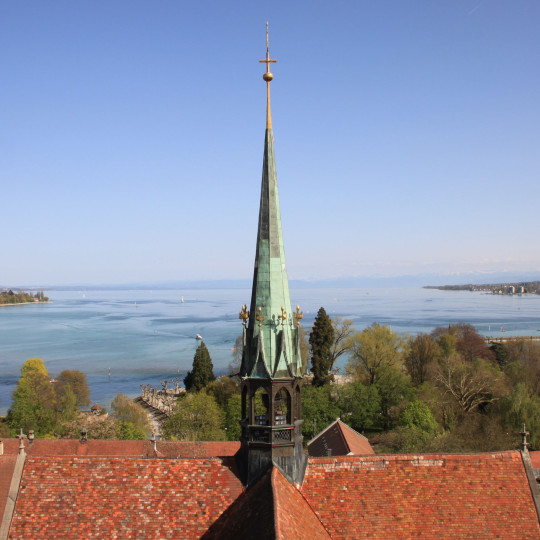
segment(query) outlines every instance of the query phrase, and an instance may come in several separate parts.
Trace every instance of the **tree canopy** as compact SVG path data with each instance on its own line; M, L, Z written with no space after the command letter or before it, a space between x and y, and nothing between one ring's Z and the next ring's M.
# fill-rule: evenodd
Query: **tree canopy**
M206 441L225 440L224 421L224 415L213 397L202 390L201 392L188 394L184 397L180 398L174 413L163 425L163 433L167 439L190 441Z
M195 353L193 363L192 370L188 372L184 380L184 384L187 391L200 391L208 384L216 379L216 378L213 372L213 364L208 350L204 342L202 340Z

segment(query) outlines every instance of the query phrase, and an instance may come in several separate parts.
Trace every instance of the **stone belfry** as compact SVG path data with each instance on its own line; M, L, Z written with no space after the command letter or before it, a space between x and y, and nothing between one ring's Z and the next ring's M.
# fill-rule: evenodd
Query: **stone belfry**
M260 61L266 63L266 72L263 76L267 86L267 108L260 204L254 273L250 309L244 306L240 314L243 324L244 345L240 372L242 396L242 465L249 485L272 465L277 465L291 482L301 483L306 462L302 446L302 414L301 399L302 363L299 346L299 327L302 316L297 305L295 313L291 313L291 307L282 232L274 152L274 145L270 105L270 83L274 77L268 67L276 60L270 60L267 23L267 46L266 59Z

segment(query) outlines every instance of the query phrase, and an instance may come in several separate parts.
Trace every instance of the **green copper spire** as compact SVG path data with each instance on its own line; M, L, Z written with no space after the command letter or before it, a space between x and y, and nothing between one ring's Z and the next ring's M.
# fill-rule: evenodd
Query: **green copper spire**
M270 107L270 83L273 78L268 66L276 60L270 60L268 45L268 27L266 59L260 61L266 63L267 70L263 77L267 85L267 107L260 205L253 284L249 316L245 308L239 317L244 320L244 352L240 374L244 377L267 378L288 378L301 376L302 365L298 344L298 324L300 316L298 309L294 317L291 308L281 223L274 150L274 143ZM245 322L249 317L249 323L246 330Z

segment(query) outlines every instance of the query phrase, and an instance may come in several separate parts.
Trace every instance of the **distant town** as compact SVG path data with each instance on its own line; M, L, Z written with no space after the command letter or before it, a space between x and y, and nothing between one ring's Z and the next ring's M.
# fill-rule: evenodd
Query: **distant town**
M48 302L49 298L44 295L43 291L38 291L34 294L21 291L14 292L13 290L9 289L0 290L0 305L12 305L29 303L38 302Z
M424 286L425 289L452 290L478 291L488 293L504 295L527 294L540 294L540 281L531 281L529 282L503 283L491 284L474 284L454 285L432 286Z

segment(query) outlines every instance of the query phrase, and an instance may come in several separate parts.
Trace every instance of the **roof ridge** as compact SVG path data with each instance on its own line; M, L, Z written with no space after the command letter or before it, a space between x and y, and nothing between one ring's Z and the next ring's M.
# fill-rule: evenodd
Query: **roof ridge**
M298 493L307 505L316 519L321 525L331 539L331 535L324 524L302 492L297 486L296 484L291 484L278 467L272 467L272 494L274 497L274 470L282 476L283 480L289 483L294 490ZM276 530L279 530L279 525L278 517L276 512L277 504L274 503L275 520L276 526Z
M509 456L512 455L517 456L520 454L520 450L501 450L503 451L485 452L443 452L421 453L387 454L370 454L338 456L308 456L309 461L315 461L319 462L328 461L342 461L373 460L387 459L392 460L407 460L413 458L430 458L437 457L441 458L464 457L491 457L489 458Z
M364 435L353 428L347 424L339 418L336 420L341 430L343 425L344 426L355 434L358 435L368 441L368 438Z
M311 440L307 442L307 445L311 444L314 441L319 437L321 436L332 427L339 421L339 418L336 419L336 420L331 423L324 429L316 435Z
M276 467L272 467L270 472L271 488L271 492L274 520L273 518L274 528L275 539L280 538L280 531L281 527L280 525L279 514L277 510L277 504L275 494L276 491L275 476L276 473L282 474Z

